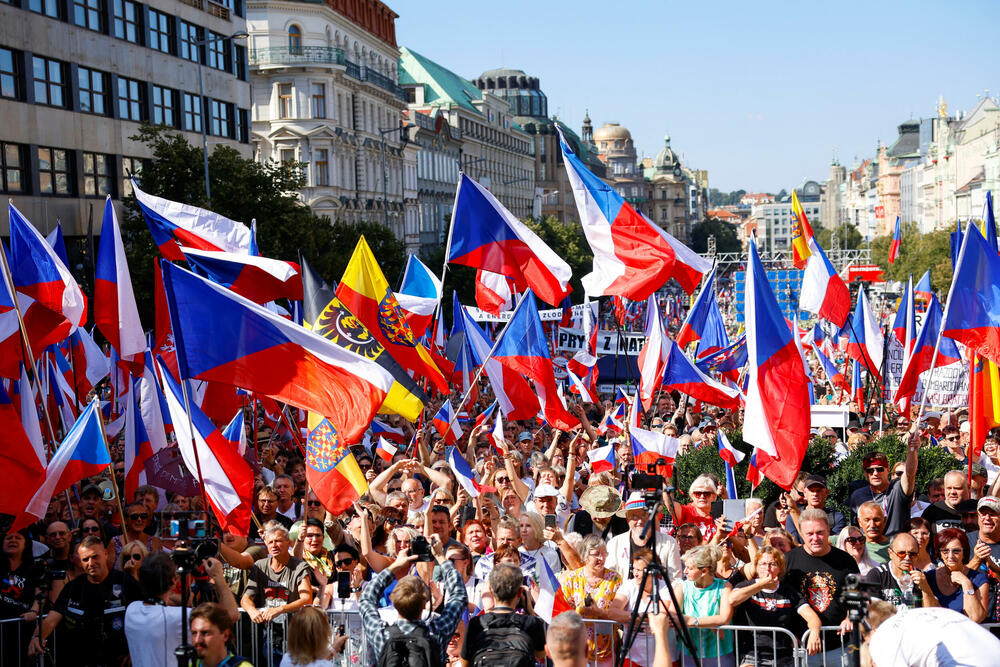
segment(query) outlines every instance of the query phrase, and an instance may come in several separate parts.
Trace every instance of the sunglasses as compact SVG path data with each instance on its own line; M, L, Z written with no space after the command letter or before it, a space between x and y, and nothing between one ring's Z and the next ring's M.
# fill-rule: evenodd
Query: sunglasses
M351 558L347 558L343 559L337 560L335 562L335 566L339 567L351 565L355 559Z
M384 523L394 526L399 525L402 519L398 519L393 517L387 517L384 519Z
M904 471L900 470L893 473L893 476L899 478L903 476L903 472Z
M92 526L91 527L87 527L81 528L81 532L86 533L100 533L101 531L100 527Z
M502 477L498 476L495 481L499 484L505 484L510 482L510 478L508 477Z
M852 536L845 538L845 542L853 544L863 544L866 542L866 538L863 536Z
M321 506L321 502L317 500L311 500L307 501L307 506L312 507L317 507Z
M715 495L710 491L693 491L692 490L691 495L697 497L707 497L711 495Z
M918 558L919 552L899 551L893 551L894 554L901 559L907 558L912 559Z
M958 441L960 437L956 436L949 436L945 438L945 439L949 441Z
M148 518L148 514L142 513L133 513L128 515L129 520L144 520Z
M143 557L142 554L138 553L133 553L129 555L127 555L123 558L126 560L130 560L141 561Z
M868 474L880 473L886 471L886 468L882 466L872 466L864 469L864 471Z

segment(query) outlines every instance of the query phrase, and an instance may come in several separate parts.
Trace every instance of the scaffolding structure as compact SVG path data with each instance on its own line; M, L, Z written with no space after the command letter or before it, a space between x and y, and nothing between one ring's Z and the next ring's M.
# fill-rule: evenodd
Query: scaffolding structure
M833 249L826 251L827 257L838 272L851 265L869 264L871 255L870 248L850 249L852 250ZM720 273L727 273L745 264L747 256L745 252L739 253L705 253L701 256L714 262L718 268ZM760 259L765 269L790 269L794 268L791 249L771 252L760 252Z

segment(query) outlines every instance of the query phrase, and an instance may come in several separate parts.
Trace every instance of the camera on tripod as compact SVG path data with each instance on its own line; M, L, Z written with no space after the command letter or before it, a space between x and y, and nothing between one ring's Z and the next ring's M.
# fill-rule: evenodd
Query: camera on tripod
M863 616L865 615L873 594L877 596L882 592L878 584L861 581L861 576L857 574L848 574L845 578L845 583L838 596L839 602L848 608L849 612L856 612Z
M176 512L170 522L168 536L178 542L171 553L171 558L178 567L191 571L206 559L217 556L219 551L219 543L217 538L209 533L209 523L206 512Z
M631 478L631 485L634 490L641 491L646 505L652 507L659 503L666 485L664 476L656 472L668 463L665 457L660 457L655 461L646 465L644 473L637 467Z

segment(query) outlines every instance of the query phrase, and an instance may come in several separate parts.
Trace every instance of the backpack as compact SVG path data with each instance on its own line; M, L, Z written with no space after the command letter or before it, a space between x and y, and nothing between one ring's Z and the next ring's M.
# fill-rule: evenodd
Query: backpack
M440 648L425 625L418 624L411 633L404 633L397 625L391 625L386 628L388 637L378 658L377 667L443 667Z
M472 667L534 667L536 662L534 653L531 647L529 636L515 620L515 614L489 614L482 615L483 631L481 638L481 647L477 649L470 663Z

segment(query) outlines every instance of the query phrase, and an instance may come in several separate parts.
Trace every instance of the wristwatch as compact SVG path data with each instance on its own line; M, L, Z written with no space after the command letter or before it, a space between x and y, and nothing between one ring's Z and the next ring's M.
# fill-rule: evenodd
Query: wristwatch
M699 621L698 617L693 617L691 625L692 623L693 627L699 627Z

